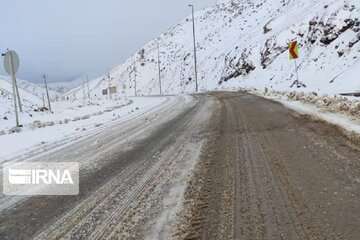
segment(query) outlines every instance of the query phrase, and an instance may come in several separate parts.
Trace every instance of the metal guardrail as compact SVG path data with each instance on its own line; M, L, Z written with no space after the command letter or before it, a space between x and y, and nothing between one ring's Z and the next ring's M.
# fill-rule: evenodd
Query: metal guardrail
M355 92L351 93L340 93L341 96L349 96L360 97L360 92Z

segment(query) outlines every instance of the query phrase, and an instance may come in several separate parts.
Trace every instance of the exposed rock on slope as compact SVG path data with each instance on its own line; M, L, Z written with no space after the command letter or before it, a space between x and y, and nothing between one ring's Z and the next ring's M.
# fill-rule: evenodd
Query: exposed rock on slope
M356 0L321 0L317 1L301 0L224 0L219 2L214 6L196 13L196 25L198 58L199 84L201 89L210 89L241 87L265 88L289 91L296 77L294 70L294 63L288 59L287 47L289 42L296 39L300 43L299 75L302 83L300 91L332 93L346 92L360 90L360 81L355 77L359 72L360 37L359 33L360 2ZM112 70L111 75L119 88L125 88L126 94L135 94L135 78L137 94L155 94L159 93L158 80L157 57L157 41L161 44L161 74L163 81L163 88L166 93L194 92L195 83L193 58L192 25L190 16L160 36L159 40L154 40L145 45L141 50L122 64ZM101 81L100 77L97 82Z

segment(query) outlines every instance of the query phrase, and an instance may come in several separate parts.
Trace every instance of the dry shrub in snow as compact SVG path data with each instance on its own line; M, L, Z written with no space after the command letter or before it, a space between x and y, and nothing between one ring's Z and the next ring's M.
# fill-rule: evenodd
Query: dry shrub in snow
M288 99L294 100L296 95L296 91L295 93L294 91L287 94Z
M40 128L44 127L42 123L40 123L42 122L37 120L33 122L30 126L31 129Z
M340 102L338 103L337 103L334 109L332 110L336 112L338 111L341 112L348 112L350 109L351 104L350 104L347 102Z
M313 104L318 107L324 110L331 112L340 112L351 116L360 118L360 100L349 100L348 98L341 96L330 96L326 95L320 96L315 92L308 93L292 91L293 92L278 91L266 89L262 94L272 96L283 96L290 100L296 101L300 101L306 103Z
M296 92L295 99L297 101L301 101L305 100L305 96L304 92L298 92L297 94Z
M329 107L333 102L334 101L330 98L332 97L324 96L322 97L321 97L316 101L316 105L319 107Z
M360 111L360 102L356 101L357 102L353 102L353 104L351 106L349 111L351 115L355 116L359 115Z
M319 96L315 93L308 93L298 92L292 91L294 92L277 92L278 95L286 96L289 100L300 101L313 104L320 108L322 108L331 112L341 112L349 115L354 116L360 117L360 101L356 100L350 101L346 97L338 96L329 96L327 95Z

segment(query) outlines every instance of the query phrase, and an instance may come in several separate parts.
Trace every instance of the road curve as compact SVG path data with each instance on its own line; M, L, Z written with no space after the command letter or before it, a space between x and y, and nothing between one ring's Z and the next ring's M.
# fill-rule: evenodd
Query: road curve
M77 161L81 162L80 195L72 197L32 197L17 201L0 211L0 239L188 239L294 240L360 239L360 170L359 149L348 141L337 128L295 113L280 104L243 92L219 92L194 96L194 100L183 105L184 99L180 97L157 110L140 117L134 121L114 127L71 146L35 160L40 161Z
M185 202L192 203L187 205L178 230L174 235L175 239L203 239L280 240L321 240L338 239L355 240L360 239L360 153L358 147L351 144L336 127L299 115L279 104L247 93L218 93L210 95L217 99L217 110L209 127L214 133L204 148L199 165L192 181L193 185L187 189Z

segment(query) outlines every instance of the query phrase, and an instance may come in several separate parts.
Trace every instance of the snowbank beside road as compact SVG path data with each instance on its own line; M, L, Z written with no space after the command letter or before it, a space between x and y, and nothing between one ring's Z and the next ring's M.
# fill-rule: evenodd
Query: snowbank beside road
M3 132L3 134L10 134L14 132L25 131L31 129L39 128L43 128L60 124L69 124L67 123L72 122L89 119L94 116L98 116L103 114L107 112L111 112L126 105L132 102L128 100L114 101L108 101L104 100L89 104L81 104L78 102L66 102L64 101L52 103L53 114L48 111L43 112L38 110L28 111L19 114L20 116L20 124L24 127L22 128L14 129L15 121L13 114L5 119L0 120L0 132Z
M265 93L252 90L251 92L258 95L278 102L302 115L307 115L313 118L327 122L336 126L343 130L344 134L354 142L360 142L360 100L350 97L344 97L335 95L331 96L326 95L322 96L318 96L314 93L292 92L267 92Z
M310 104L303 103L296 101L279 100L283 105L297 112L315 117L315 118L320 119L342 128L349 132L355 132L356 134L360 134L360 120L358 119L351 119L339 113L335 113L322 111L314 105Z
M62 105L62 109L56 114L51 114L45 113L34 121L38 121L34 124L33 119L26 124L23 131L11 134L6 133L0 136L0 144L1 148L7 151L0 151L0 163L20 158L26 160L34 155L57 148L57 147L66 145L90 135L95 134L105 128L123 121L128 121L135 117L145 113L156 107L168 102L170 97L140 97L130 99L131 102L122 102L123 105L120 105L115 102L109 102L103 105L77 106L68 106ZM70 119L66 122L64 119Z

